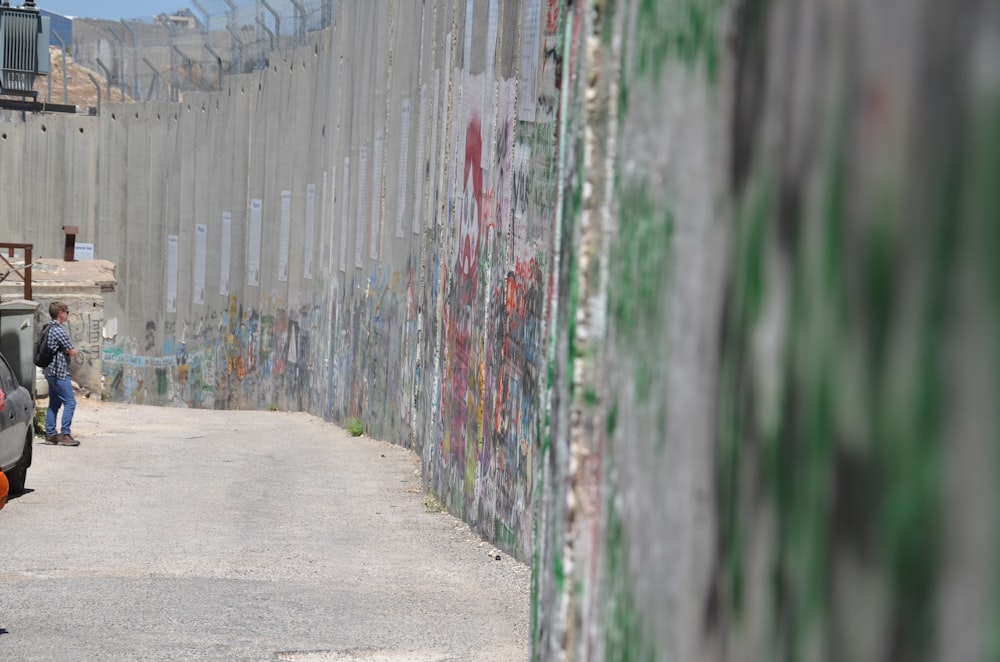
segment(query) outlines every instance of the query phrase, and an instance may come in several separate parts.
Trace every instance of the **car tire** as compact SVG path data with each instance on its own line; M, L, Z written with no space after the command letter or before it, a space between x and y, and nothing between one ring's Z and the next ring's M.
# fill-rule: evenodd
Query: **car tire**
M24 449L21 458L15 467L5 472L9 485L9 492L11 495L23 493L25 484L27 469L31 465L33 444L34 436L33 429L29 428L26 434Z

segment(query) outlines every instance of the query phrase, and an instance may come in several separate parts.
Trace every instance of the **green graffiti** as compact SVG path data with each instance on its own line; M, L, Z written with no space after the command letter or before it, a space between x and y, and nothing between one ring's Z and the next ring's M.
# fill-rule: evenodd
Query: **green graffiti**
M509 550L516 549L518 540L517 532L514 528L507 525L498 518L494 517L494 541L497 546Z
M766 183L752 187L752 193L743 226L746 232L746 236L740 247L740 255L738 265L740 269L738 280L741 294L738 303L746 308L740 311L743 323L752 324L758 320L765 295L765 282L764 265L766 260L765 249L765 241L770 229L770 223L773 216L773 206L770 183Z
M737 618L741 615L743 591L743 521L738 508L740 501L740 467L743 460L742 432L745 427L743 401L739 393L739 365L741 358L738 352L738 343L731 341L725 348L720 384L719 427L719 446L716 465L717 507L723 575L723 589L730 597L730 609Z
M979 151L973 155L974 189L970 198L976 201L968 213L979 220L979 226L984 235L979 262L990 267L983 276L993 283L1000 283L1000 224L994 221L1000 217L1000 188L995 183L1000 180L1000 94L978 108L978 120L972 133L974 148ZM989 659L993 662L1000 662L1000 569L1000 537L992 540L995 560L993 583L994 598L992 623L987 640ZM993 287L993 323L994 337L1000 337L997 332L1000 322L997 313L1000 309L1000 288ZM994 487L994 536L1000 536L1000 488ZM993 375L1000 375L1000 351L994 346ZM1000 471L1000 451L996 451L996 467Z
M167 370L163 368L157 368L156 373L157 395L162 398L167 394L169 384Z
M901 194L885 186L864 224L849 225L846 123L842 114L824 147L820 181L812 204L776 206L799 182L777 181L763 173L754 175L739 205L721 366L716 476L720 533L720 586L727 614L741 623L748 581L768 587L776 629L763 645L788 661L808 659L817 645L831 652L850 649L828 639L837 627L836 557L849 549L886 580L892 646L905 659L923 660L932 644L936 589L941 558L941 437L946 378L943 353L952 297L963 170L958 160L942 162L937 187L929 196L936 203L922 220L920 241L907 245L922 272L905 280L900 251L904 244ZM774 425L765 416L759 370L752 357L753 340L764 320L766 302L782 293L769 290L767 263L788 259L792 291L776 386L778 419ZM750 578L745 564L748 540L755 535L773 535L770 578ZM754 529L754 510L746 502L748 494L759 494L777 517L773 534ZM859 258L857 273L848 274L847 242ZM903 312L897 303L909 291L913 308Z
M566 578L563 559L561 551L553 548L552 568L553 566L553 576L558 591L562 593L565 588Z
M475 491L477 473L478 455L475 451L477 445L473 439L467 445L465 456L464 493L464 497L463 501L472 499Z
M630 98L629 94L630 88L627 77L623 76L618 80L619 88L618 101L619 107L618 111L622 117L627 117Z
M540 641L541 613L542 608L541 599L541 551L543 545L540 539L541 531L542 514L545 507L542 498L536 498L533 507L532 535L533 545L531 569L531 614L532 650L532 660L539 659L535 644ZM544 478L545 471L538 469L535 487L537 496L545 494L546 484ZM539 463L547 461L548 453L544 451L535 461ZM548 446L549 435L545 434L545 439ZM546 425L546 430L550 429Z
M604 563L601 592L605 599L604 616L604 633L605 659L620 662L652 662L658 658L648 633L648 626L638 605L632 588L634 579L628 561L625 528L621 516L614 506L614 498L607 503L608 523L606 529Z
M678 61L691 70L702 64L709 82L717 81L720 57L718 41L719 22L723 0L640 0L635 35L635 59L639 75L645 77L651 75L659 81L664 65L670 61Z
M602 45L608 49L612 48L615 35L615 24L614 17L617 6L615 2L604 2L600 3L594 3L599 12L599 25L601 41Z
M966 234L961 245L968 250L960 257L973 263L976 286L978 320L985 325L989 335L994 339L990 347L976 349L981 357L983 375L990 375L994 399L1000 375L1000 345L996 341L1000 336L1000 289L996 285L1000 280L1000 214L1000 146L1000 91L994 74L992 89L980 90L979 98L973 102L970 114L972 118L966 138L967 155L961 180L961 215L952 221ZM1000 486L994 481L990 497L993 503L991 527L990 552L994 561L989 579L992 592L989 615L982 621L987 627L983 633L984 659L990 662L1000 662ZM1000 469L1000 445L993 443L991 461L994 473Z
M895 307L896 288L892 276L898 269L895 238L892 233L889 219L894 216L885 208L882 219L874 222L869 232L868 248L864 266L869 295L866 308L866 312L871 324L871 360L869 365L873 372L877 373L884 369L885 360L888 355L891 326Z
M630 341L638 339L647 325L657 325L661 304L661 293L669 287L674 224L673 213L656 205L644 181L627 188L621 192L619 237L611 262L615 270L610 280L609 305L612 317L623 340Z

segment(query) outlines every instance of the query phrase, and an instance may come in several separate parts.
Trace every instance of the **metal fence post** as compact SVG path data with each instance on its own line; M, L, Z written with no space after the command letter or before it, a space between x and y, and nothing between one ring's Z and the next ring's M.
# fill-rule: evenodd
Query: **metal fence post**
M99 81L95 78L93 74L89 73L88 72L88 76L96 88L97 94L97 115L100 116L101 112L101 89Z
M122 101L125 101L124 75L125 65L125 59L124 52L125 46L124 41L113 26L109 26L109 30L119 43L119 66L118 75L116 77L120 92ZM109 94L109 101L110 99L110 92Z
M150 100L153 98L153 92L154 88L158 91L157 99L160 100L158 81L159 83L160 72L147 57L143 56L143 62L153 71L153 77L151 81L149 91L146 98Z
M108 94L109 102L112 102L111 89L112 77L110 71L100 58L96 58L96 62L105 74Z
M136 34L132 27L122 18L121 22L130 33L132 39L133 73L134 82L133 89L133 94L135 94L137 100L142 101L142 91L139 78L138 53L138 48Z

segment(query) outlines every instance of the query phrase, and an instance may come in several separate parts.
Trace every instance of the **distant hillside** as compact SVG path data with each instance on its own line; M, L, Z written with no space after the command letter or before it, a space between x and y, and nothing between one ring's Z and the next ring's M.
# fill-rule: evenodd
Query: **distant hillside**
M65 103L85 107L98 105L98 90L90 76L97 80L100 85L100 95L103 102L109 101L109 93L107 83L102 73L91 70L75 62L72 56L68 56L64 66L62 48L50 46L51 69L49 76L38 76L35 81L35 89L38 93L38 100L61 104ZM110 102L131 102L134 100L126 94L123 99L117 86L112 85L110 92ZM66 74L64 95L64 70Z

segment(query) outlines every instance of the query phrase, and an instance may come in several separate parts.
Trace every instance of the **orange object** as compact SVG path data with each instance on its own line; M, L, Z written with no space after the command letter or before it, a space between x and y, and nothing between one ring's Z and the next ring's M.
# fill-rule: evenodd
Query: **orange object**
M0 511L6 503L9 489L9 483L4 473L0 471Z

